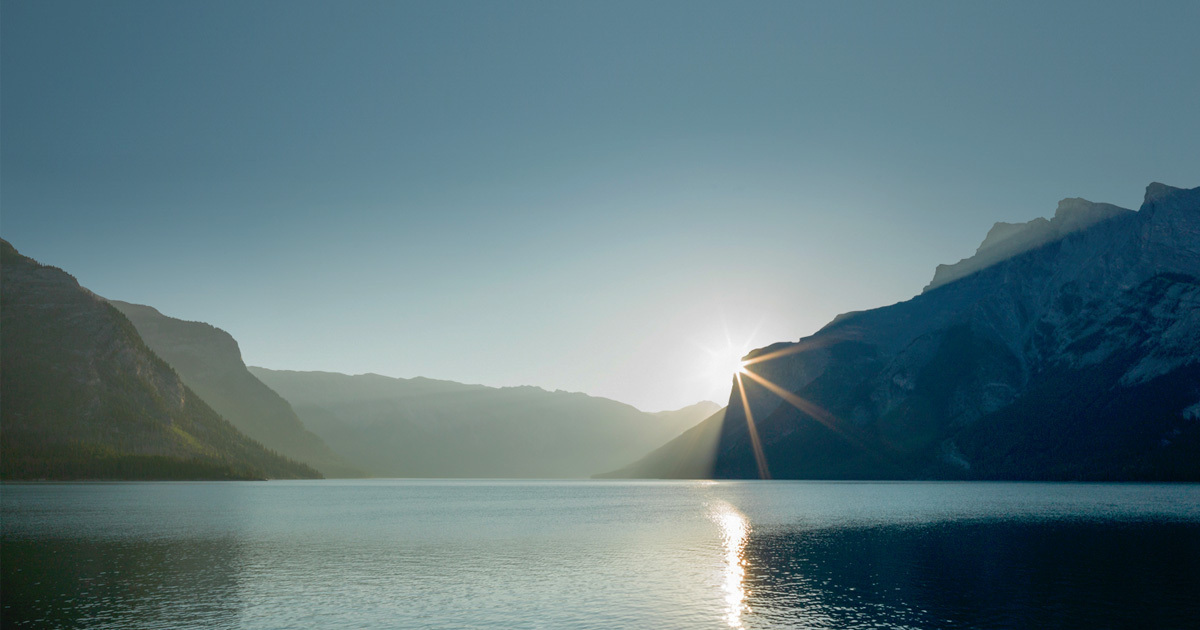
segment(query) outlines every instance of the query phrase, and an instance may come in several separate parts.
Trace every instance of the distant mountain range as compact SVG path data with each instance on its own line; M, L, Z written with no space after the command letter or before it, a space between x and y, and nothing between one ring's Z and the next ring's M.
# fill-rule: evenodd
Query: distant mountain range
M81 287L69 274L21 255L2 240L2 319L0 474L4 479L234 479L381 476L446 477L584 477L636 459L710 415L718 406L708 401L674 412L646 413L612 400L529 387L499 389L444 381L247 369L233 336L208 324L171 318L151 307L102 298ZM302 418L275 388L296 403Z
M80 286L74 278L58 268L43 265L18 253L8 241L0 241L0 462L0 474L6 479L235 479L320 477L315 470L276 454L240 432L194 393L171 367L148 348L128 319L104 300Z
M1053 218L994 226L973 257L939 268L921 296L891 306L840 316L817 333L796 343L779 343L749 353L745 373L735 380L727 410L610 477L675 477L856 479L879 478L1121 480L1200 480L1200 188L1187 190L1151 183L1139 212L1079 199L1063 200Z
M420 378L277 371L244 366L236 340L214 326L167 317L151 307L105 300L80 286L70 274L20 255L7 241L0 241L0 472L3 479L237 479L345 476L554 478L593 476L682 478L1200 480L1200 192L1151 183L1139 212L1079 199L1063 200L1053 218L995 225L971 258L939 267L921 295L892 306L840 316L811 337L750 352L724 409L706 402L673 412L646 413L616 401L535 387L496 388Z
M535 387L496 388L423 378L401 379L369 374L350 376L338 373L278 371L251 367L249 371L290 402L305 425L345 458L374 476L399 477L491 477L558 478L585 477L620 466L641 456L712 414L719 406L707 401L673 412L647 413L620 402L579 393L551 392Z

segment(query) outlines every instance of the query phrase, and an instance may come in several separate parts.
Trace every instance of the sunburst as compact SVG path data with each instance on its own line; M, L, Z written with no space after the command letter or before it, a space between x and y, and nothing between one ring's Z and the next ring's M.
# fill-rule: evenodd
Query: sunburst
M805 340L784 348L739 361L734 371L737 393L743 408L747 429L760 478L771 479L768 464L749 401L744 380L749 379L871 456L884 462L890 459L862 430L852 424L843 421L819 405L792 392L762 376L754 367L785 356L819 348L830 343L826 340Z

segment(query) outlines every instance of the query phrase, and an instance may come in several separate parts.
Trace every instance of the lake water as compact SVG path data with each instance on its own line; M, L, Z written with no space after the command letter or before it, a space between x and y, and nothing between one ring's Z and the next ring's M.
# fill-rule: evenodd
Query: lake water
M306 482L7 484L1 488L0 615L4 628L380 628L1192 628L1200 627L1200 485L940 483L498 481L331 480Z

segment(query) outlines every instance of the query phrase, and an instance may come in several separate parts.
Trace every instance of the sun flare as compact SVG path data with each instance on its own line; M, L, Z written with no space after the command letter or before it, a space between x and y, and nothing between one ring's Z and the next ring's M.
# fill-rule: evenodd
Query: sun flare
M728 396L734 376L745 371L746 363L743 358L748 351L747 348L736 346L732 344L726 344L719 348L706 347L704 349L708 356L707 366L703 370L703 376L709 383L714 396L723 397Z
M720 403L726 402L735 390L735 377L739 374L744 374L751 361L742 360L752 349L751 344L757 332L757 328L743 338L740 333L732 334L727 324L722 321L721 328L716 330L716 334L708 336L702 342L698 336L693 342L698 350L695 377L706 385L708 399Z
M746 364L740 356L727 361L724 371L731 375L745 372Z

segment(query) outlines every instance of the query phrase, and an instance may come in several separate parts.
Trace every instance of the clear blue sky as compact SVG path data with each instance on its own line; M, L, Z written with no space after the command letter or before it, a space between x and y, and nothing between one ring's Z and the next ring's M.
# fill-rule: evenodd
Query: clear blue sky
M168 315L213 323L239 339L246 362L267 367L432 377L496 385L530 384L607 396L653 411L727 396L727 381L701 347L759 346L809 335L840 312L887 305L918 293L937 265L970 255L992 223L1049 215L1060 198L1077 196L1137 208L1147 182L1200 186L1200 2L754 2L58 2L6 0L0 6L0 229L25 254L66 269L102 296L153 305Z

